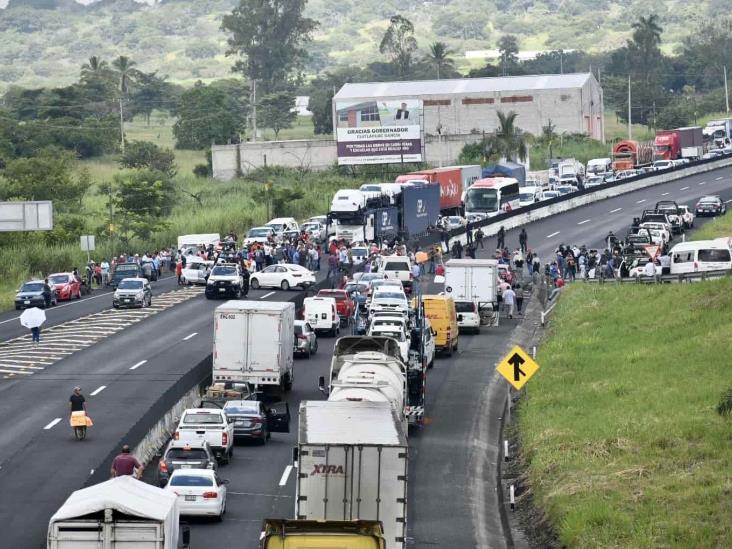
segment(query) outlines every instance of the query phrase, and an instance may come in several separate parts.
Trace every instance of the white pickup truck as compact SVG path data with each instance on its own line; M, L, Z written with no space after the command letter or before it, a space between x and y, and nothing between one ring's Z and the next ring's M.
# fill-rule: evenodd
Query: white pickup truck
M223 463L228 463L233 453L233 444L234 424L230 422L222 409L204 408L185 409L174 435L174 440L189 441L195 441L204 440L208 442L218 460Z

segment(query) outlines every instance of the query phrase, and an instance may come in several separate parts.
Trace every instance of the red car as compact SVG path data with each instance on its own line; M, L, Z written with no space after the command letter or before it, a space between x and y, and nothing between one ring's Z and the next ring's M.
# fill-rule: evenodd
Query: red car
M71 273L57 273L49 276L48 278L50 287L54 289L58 300L63 300L80 299L81 295L81 285L79 280Z
M318 292L317 297L331 297L335 299L336 303L336 309L342 323L347 324L349 319L353 316L355 309L355 303L351 298L347 291L343 289L325 289Z

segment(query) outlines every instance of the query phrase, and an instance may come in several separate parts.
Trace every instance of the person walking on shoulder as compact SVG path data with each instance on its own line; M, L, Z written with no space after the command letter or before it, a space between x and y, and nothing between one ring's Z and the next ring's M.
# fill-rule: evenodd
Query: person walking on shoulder
M135 478L141 478L144 467L131 452L129 447L126 443L122 448L121 453L116 456L113 460L110 473L112 478L123 476L132 476Z

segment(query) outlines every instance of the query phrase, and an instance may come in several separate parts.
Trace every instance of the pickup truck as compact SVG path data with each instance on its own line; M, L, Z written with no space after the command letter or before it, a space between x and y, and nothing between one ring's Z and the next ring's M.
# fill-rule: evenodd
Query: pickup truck
M208 442L216 457L221 462L227 464L233 454L233 443L234 427L233 422L229 420L222 409L208 408L192 408L184 411L174 434L174 439L182 441L195 441L204 440Z
M317 297L331 297L335 299L336 305L336 309L342 325L349 323L354 314L355 304L346 290L336 289L323 289L318 292Z

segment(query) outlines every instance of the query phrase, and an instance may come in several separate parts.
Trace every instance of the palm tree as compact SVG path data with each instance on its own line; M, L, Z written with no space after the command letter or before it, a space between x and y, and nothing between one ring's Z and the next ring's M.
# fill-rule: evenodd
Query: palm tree
M633 39L636 44L643 49L648 50L658 47L661 41L661 36L663 29L658 24L658 15L652 14L647 17L640 16L638 21L632 24L633 31Z
M119 78L119 90L124 96L128 93L130 84L139 76L140 72L134 67L136 63L126 56L120 56L112 62L112 65L116 71Z
M81 68L82 72L82 76L86 74L98 74L102 73L108 69L108 63L99 57L95 55L89 58L87 63L84 63Z
M427 62L435 66L437 74L437 79L439 80L444 69L450 69L454 68L454 61L448 57L454 53L448 46L446 43L437 41L429 46L429 52L426 58Z
M528 154L527 141L527 135L519 128L514 124L518 114L512 111L505 113L499 111L497 115L500 122L495 134L485 139L485 145L486 157L498 157L513 161L518 157L521 161L525 160Z

